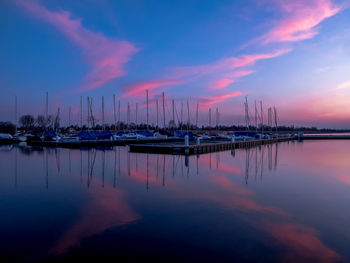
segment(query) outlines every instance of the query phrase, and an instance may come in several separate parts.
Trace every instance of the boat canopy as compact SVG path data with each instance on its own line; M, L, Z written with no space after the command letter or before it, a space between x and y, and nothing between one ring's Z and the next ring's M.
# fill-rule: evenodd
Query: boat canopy
M179 130L175 130L174 132L174 136L176 137L183 138L187 135L189 136L189 139L193 139L195 138L193 133L191 132L183 131Z
M54 131L45 131L43 134L43 136L45 139L48 138L53 139L51 138L57 137L57 133Z
M80 132L79 132L78 136L80 140L95 140L97 139L94 133L93 135L91 131L82 131Z
M146 137L153 137L154 135L153 133L147 130L141 130L134 132L139 135L142 135Z
M78 135L79 139L82 140L97 140L110 139L113 134L109 131L81 131Z
M95 135L97 138L98 139L110 139L111 137L112 136L113 136L111 132L109 131L94 131Z

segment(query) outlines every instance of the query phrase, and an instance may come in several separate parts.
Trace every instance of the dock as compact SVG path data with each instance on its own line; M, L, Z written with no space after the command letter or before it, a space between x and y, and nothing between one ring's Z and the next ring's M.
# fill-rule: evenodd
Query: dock
M319 134L321 135L313 134L307 135L307 134L300 137L300 139L305 140L348 140L350 139L350 135L329 134L325 135Z
M35 141L31 141L27 142L28 145L33 146L49 147L68 148L87 148L104 147L123 146L131 144L144 144L151 143L155 144L164 143L172 143L181 142L184 140L180 138L164 138L160 139L157 138L153 139L136 139L114 140L92 140L70 141L39 141L41 140Z
M155 144L151 143L143 144L130 144L129 147L130 152L151 153L173 154L188 155L207 153L221 151L243 148L248 148L263 145L276 143L281 142L294 140L296 138L277 138L273 139L251 140L243 141L239 141L233 142L229 141L221 142L206 142L199 144L190 144L188 147L183 144L170 144L166 143L162 144Z

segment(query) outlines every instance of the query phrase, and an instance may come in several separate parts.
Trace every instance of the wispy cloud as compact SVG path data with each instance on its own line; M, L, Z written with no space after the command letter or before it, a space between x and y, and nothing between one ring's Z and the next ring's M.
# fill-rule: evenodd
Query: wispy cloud
M269 53L246 54L236 57L229 57L221 59L210 64L207 64L195 66L186 66L174 68L171 76L185 81L192 81L198 78L204 78L204 77L212 79L208 88L210 90L221 90L226 88L233 83L237 82L241 78L249 75L255 72L255 71L249 68L255 65L260 60L275 58L287 53L290 52L290 49L282 49ZM205 106L221 102L238 94L241 95L241 92L233 92L216 95L212 95L212 98L205 102Z
M250 70L240 70L230 73L226 74L223 78L215 81L211 83L210 89L214 90L218 90L226 88L228 86L233 83L237 81L241 78L245 76L247 76L255 72L256 71Z
M151 91L161 86L167 86L172 85L179 84L182 82L179 80L149 80L147 81L139 81L128 83L122 86L122 91L124 92L123 96L125 97L130 96L137 97L144 96L144 95L146 91L147 90Z
M345 89L346 89L350 88L350 81L345 81L347 82L343 82L337 85L336 90Z
M207 75L214 74L232 74L234 77L237 69L255 65L257 61L261 60L274 58L282 55L287 53L291 51L290 49L281 49L275 51L271 53L267 53L247 54L236 57L229 57L221 59L210 64L207 64L195 66L189 66L177 67L173 68L171 76L178 78L195 78ZM244 76L244 74L241 75Z
M269 233L281 244L287 247L288 249L282 261L285 262L292 262L301 261L306 262L310 261L317 262L338 262L341 258L341 256L333 250L325 245L320 239L316 230L312 228L302 225L294 223L282 222L273 222L265 221L262 225L263 229Z
M249 42L248 45L253 43L266 44L276 42L294 42L312 38L319 33L316 27L323 21L328 18L333 16L339 12L341 8L333 4L331 0L296 0L292 1L280 0L274 0L273 2L277 3L282 16L280 20L275 21L274 25L268 32L257 38Z
M227 86L234 82L234 80L226 78L222 79L220 79L216 81L211 84L210 89L214 90L218 90L226 88Z
M139 50L130 42L107 38L101 33L93 32L87 29L82 25L81 20L73 18L70 12L64 10L56 12L48 10L47 8L39 4L38 1L31 1L17 0L16 3L31 14L44 21L51 24L64 34L69 40L73 42L82 49L82 53L84 57L93 67L91 72L87 75L81 90L91 90L102 86L110 82L116 78L125 75L124 64L130 60L132 55Z
M243 94L242 92L236 91L234 92L232 92L219 94L203 97L200 100L202 108L203 107L209 107L213 104L219 103L227 99L235 97L242 96Z
M318 73L322 73L327 71L331 68L327 66L323 67L319 67L315 69L315 72Z
M180 84L187 84L199 80L207 79L211 80L206 88L208 90L221 90L226 88L231 84L237 81L241 78L249 75L255 72L254 70L249 68L255 65L260 60L275 58L284 54L288 53L291 49L282 49L269 53L246 54L236 57L229 57L218 60L208 64L193 66L173 67L168 74L158 79L140 81L128 83L122 86L123 97L131 96L136 97L144 96L144 92L147 90L151 91L159 87ZM211 95L203 99L203 103L206 108L209 105L221 102L229 98L242 95L242 92L235 91L222 94Z

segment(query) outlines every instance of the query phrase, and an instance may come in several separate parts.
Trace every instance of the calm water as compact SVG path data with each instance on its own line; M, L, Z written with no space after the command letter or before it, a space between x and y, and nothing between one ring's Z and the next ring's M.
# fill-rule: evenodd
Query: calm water
M302 143L293 142L246 150L229 151L188 157L179 156L129 153L125 147L94 150L79 150L13 147L2 147L0 151L0 258L1 262L29 262L91 259L100 260L119 259L123 262L136 259L143 260L186 262L350 262L350 141L306 141Z

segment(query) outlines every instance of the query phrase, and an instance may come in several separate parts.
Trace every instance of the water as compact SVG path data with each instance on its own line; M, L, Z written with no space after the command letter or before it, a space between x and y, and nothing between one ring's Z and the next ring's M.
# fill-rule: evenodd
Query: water
M86 259L105 261L148 260L169 262L350 262L350 164L349 159L350 141L331 140L282 143L265 147L215 153L187 157L181 156L129 153L123 146L111 149L84 150L14 147L2 147L0 151L0 258L1 262L76 261Z

